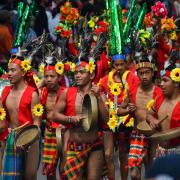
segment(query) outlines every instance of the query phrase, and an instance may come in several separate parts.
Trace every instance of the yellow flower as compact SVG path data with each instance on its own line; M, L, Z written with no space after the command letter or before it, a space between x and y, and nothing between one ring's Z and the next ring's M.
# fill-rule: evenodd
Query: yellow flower
M32 111L35 116L38 117L42 116L44 109L42 105L42 104L39 103L34 106Z
M133 127L134 125L134 118L130 118L129 122L124 126L128 127Z
M3 121L4 120L6 116L6 112L4 108L0 108L0 121Z
M71 63L71 67L70 65L71 69L71 72L75 72L76 64L75 63Z
M91 18L91 19L88 23L88 24L90 28L94 28L95 24L94 20Z
M45 65L44 64L40 64L39 68L39 72L43 75L44 73L44 69Z
M119 87L117 83L113 83L111 87L110 88L111 95L112 94L115 96L119 96L121 92L121 88Z
M169 34L169 38L172 40L176 40L175 41L177 40L177 35L175 31L174 31Z
M108 101L106 103L109 107L109 109L114 109L114 104L109 98Z
M153 106L155 101L153 100L155 99L151 99L147 104L146 107L148 111L150 111L152 107Z
M180 68L176 68L172 70L170 74L171 79L176 82L180 82Z
M30 70L31 68L31 63L28 59L24 59L26 60L22 61L21 66L22 70L26 72Z
M94 71L96 66L93 60L90 60L89 63L89 71L91 75Z
M90 70L90 68L88 64L85 66L86 73L87 72L91 71Z
M12 59L9 59L8 66L12 61Z
M97 84L99 87L101 84L102 79L101 78Z
M37 75L34 75L33 78L36 84L38 84L40 80Z
M64 64L62 62L58 62L57 64L56 62L55 68L56 72L61 75L63 74L64 70Z
M116 117L117 116L113 116L113 117L109 119L108 123L107 123L109 127L112 131L115 131L115 128L118 127L118 121Z

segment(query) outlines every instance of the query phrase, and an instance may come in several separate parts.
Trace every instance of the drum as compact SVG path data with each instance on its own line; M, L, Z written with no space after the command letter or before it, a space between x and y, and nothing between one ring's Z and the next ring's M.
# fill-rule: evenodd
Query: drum
M151 136L150 137L151 140L158 141L162 141L169 140L175 138L180 137L180 127L178 127L176 128L170 129L163 131L155 133Z
M86 132L93 128L97 123L98 117L98 109L97 100L95 96L90 94L87 94L84 96L82 108L82 112L84 119L82 121L82 126L83 128Z
M137 129L142 133L146 135L151 135L156 131L152 129L151 128L147 122L145 121L140 122L137 126Z
M15 146L20 149L26 149L33 144L36 140L40 138L40 132L39 128L35 125L28 125L18 131L15 137Z

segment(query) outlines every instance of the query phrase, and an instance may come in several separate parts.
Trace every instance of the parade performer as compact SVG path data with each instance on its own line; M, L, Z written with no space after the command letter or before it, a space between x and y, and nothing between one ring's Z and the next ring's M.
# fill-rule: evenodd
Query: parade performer
M43 169L43 175L47 175L47 179L56 179L56 169L58 161L60 155L59 155L57 147L56 130L60 125L53 122L53 110L56 103L61 94L65 87L65 86L60 85L59 81L62 77L62 73L61 76L56 70L57 68L55 64L47 64L44 68L44 85L40 90L40 94L41 102L45 109L44 117L42 118L46 119L46 126L44 142L42 159Z
M112 65L113 69L109 73L109 74L102 78L100 83L101 91L105 93L110 101L114 103L114 97L117 96L117 104L120 105L123 101L124 95L126 94L125 91L125 85L128 86L130 93L132 90L134 85L139 81L137 77L134 73L131 72L126 70L126 56L123 54L118 54L120 55L116 55L112 56ZM112 178L114 177L114 173L116 172L112 169L114 169L113 154L114 150L113 137L113 133L111 132L110 131L108 126L103 123L102 127L105 131L104 132L104 140L106 145L107 143L107 147L105 144L105 155L107 163L111 170L110 170ZM128 150L126 146L123 145L126 144L127 146L128 141L128 137L127 137L129 133L125 132L126 131L123 127L124 130L120 130L119 135L118 142L119 140L119 156L121 164L120 170L121 174L124 174L125 170L126 160L127 162L126 156L128 152ZM132 107L131 108L128 113L132 113L134 111L134 107L132 103L128 105ZM115 90L118 85L118 91Z
M103 162L102 139L98 135L98 127L96 126L88 131L87 132L82 128L81 123L83 119L82 112L82 104L84 97L87 93L91 93L97 97L98 101L98 110L103 119L106 119L108 112L105 106L105 102L103 100L103 95L99 95L99 87L92 83L95 76L95 63L92 61L87 62L87 58L83 58L83 60L77 62L75 70L75 80L78 87L72 87L64 90L55 107L54 115L55 121L63 124L67 127L69 134L68 142L67 142L65 154L64 159L64 172L61 177L64 179L85 179L83 178L92 179L100 179Z
M154 104L149 112L147 116L147 122L150 124L151 128L155 129L160 128L158 131L162 131L175 128L176 127L180 127L180 75L180 68L176 67L174 64L170 64L169 66L162 71L161 72L161 86L163 93L162 95L156 98ZM156 157L170 153L175 153L179 151L180 139L180 138L176 138L166 141L160 142L156 150ZM159 120L163 119L167 117L164 121L159 124Z
M27 81L29 82L31 75L27 76L31 67L29 60L19 56L15 55L10 60L8 66L8 76L9 80L12 85L10 86L6 86L3 91L1 99L2 101L4 113L0 114L3 115L6 111L6 117L1 123L1 129L8 123L8 125L11 129L7 138L5 150L3 160L3 166L2 179L18 179L22 178L29 179L36 179L37 172L39 161L39 138L29 147L25 162L23 159L23 153L15 147L14 141L17 131L27 124L33 124L39 127L39 119L42 114L43 108L41 104L38 96L37 89L36 89L28 84Z
M154 74L153 69L154 64L149 61L149 56L147 55L141 55L136 65L136 69L140 82L135 85L130 92L130 97L132 102L135 106L136 107L135 114L135 120L134 129L131 134L130 143L130 148L128 160L128 166L131 171L131 174L132 178L140 179L141 177L141 166L143 161L145 162L145 166L147 166L149 158L150 157L144 158L146 157L149 143L146 137L136 129L137 124L141 122L146 120L146 115L152 100L162 93L161 89L153 84L152 79ZM128 105L124 105L123 109L119 108L118 113L119 115L123 115L129 113L128 107L129 99L125 103ZM134 150L138 147L138 152Z

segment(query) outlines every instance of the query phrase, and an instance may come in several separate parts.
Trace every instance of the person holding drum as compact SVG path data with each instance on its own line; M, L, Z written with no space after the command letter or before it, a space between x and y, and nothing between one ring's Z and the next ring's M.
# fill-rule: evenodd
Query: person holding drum
M1 123L1 128L5 127L7 122L10 130L7 140L3 160L3 164L2 179L19 179L23 178L27 180L29 179L34 180L36 179L37 171L39 163L39 139L36 132L35 140L34 138L32 145L24 149L24 146L19 148L16 147L15 140L19 132L23 129L26 135L27 133L28 135L29 127L27 131L25 127L27 125L35 125L37 131L39 132L38 128L40 124L39 118L42 114L43 110L37 91L37 89L31 86L33 81L32 75L30 72L31 66L31 62L23 57L18 55L13 55L9 61L8 68L8 76L11 86L6 86L3 91L1 99L2 101L3 107L5 110L6 117ZM22 140L21 144L25 144L25 141L32 137L33 135L31 132L31 137L28 136Z
M95 76L95 70L96 66L94 61L92 58L88 61L88 57L85 57L78 60L76 64L74 75L77 87L71 87L64 90L57 103L54 110L54 120L66 126L67 129L64 135L65 139L64 142L64 146L65 151L63 157L64 171L61 175L61 179L100 179L102 174L103 158L103 151L102 138L98 134L97 119L94 119L95 123L91 128L87 130L84 126L82 128L83 121L87 118L82 112L82 108L83 102L85 95L89 94L97 98L97 107L99 108L94 111L98 112L102 119L107 119L108 115L108 109L106 108L104 96L103 94L99 95L99 87L93 83L92 83ZM93 114L89 115L93 117Z
M131 175L132 179L141 179L141 170L142 162L144 161L146 167L148 164L148 162L145 157L146 157L149 143L145 136L139 131L137 129L137 124L146 120L146 115L149 108L149 103L151 103L151 100L162 94L162 90L158 87L153 84L152 79L154 74L153 69L154 66L149 59L150 57L148 54L140 53L141 54L136 60L136 69L138 77L140 81L140 82L136 84L129 94L131 98L127 98L124 102L123 108L120 107L118 111L119 115L122 115L130 113L129 112L127 107L130 100L134 104L136 108L135 113L135 118L134 129L131 134L130 141L130 149L128 157L128 166L131 172ZM138 151L135 151L136 148L138 148Z
M45 109L44 117L42 117L46 119L46 125L43 150L42 160L42 164L43 168L42 173L47 176L47 179L52 180L56 179L56 169L59 157L57 144L56 135L56 128L59 128L59 124L54 123L53 120L53 110L56 103L62 92L65 88L65 85L60 85L60 81L62 78L62 73L58 73L60 72L56 70L57 63L52 63L50 64L46 64L44 68L44 85L40 90L40 94L41 102L43 105ZM60 147L58 148L63 148L61 147Z
M156 153L155 157L157 157L170 153L179 153L180 151L180 68L176 66L175 62L172 61L165 69L161 71L161 86L163 93L162 95L157 97L152 107L147 116L147 121L152 129L154 129L156 133L151 136L153 137L154 135L154 141L155 139L155 135L156 135L158 143L159 143L158 147L156 149ZM159 121L163 119L165 120L161 122Z

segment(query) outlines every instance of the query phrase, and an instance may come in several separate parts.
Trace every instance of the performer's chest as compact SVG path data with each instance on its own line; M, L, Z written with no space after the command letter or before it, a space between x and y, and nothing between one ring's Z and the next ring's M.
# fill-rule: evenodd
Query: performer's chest
M18 111L21 101L23 101L22 96L23 96L23 92L25 91L21 91L13 92L11 91L8 95L6 99L6 102L5 102L7 110L10 112L18 112Z
M137 110L146 110L147 108L147 103L153 98L153 94L154 88L151 90L146 92L141 90L140 88L137 89L136 98L136 103L135 103Z
M168 118L161 123L161 126L162 130L166 130L169 129L170 123L170 122L174 108L177 102L175 101L170 101L164 100L158 111L158 118L159 120L164 119L168 114Z

